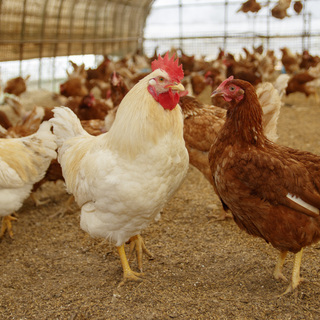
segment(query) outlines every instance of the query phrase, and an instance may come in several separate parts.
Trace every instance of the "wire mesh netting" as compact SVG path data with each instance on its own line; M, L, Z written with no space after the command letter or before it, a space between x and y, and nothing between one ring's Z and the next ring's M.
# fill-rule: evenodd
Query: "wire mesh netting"
M278 50L282 47L286 46L296 53L306 49L315 54L320 51L320 2L315 0L301 1L302 9L299 14L293 10L294 0L287 11L288 16L282 19L278 19L272 16L272 9L278 4L278 0L256 1L261 4L261 9L256 13L249 12L245 13L239 10L245 1L233 0L221 0L211 1L201 0L197 1L185 0L179 0L169 1L163 0L154 2L152 10L147 20L147 26L145 33L144 47L147 54L152 54L155 46L159 47L160 52L166 51L172 46L182 48L187 54L206 55L217 55L219 48L238 54L245 47L263 45L265 49Z
M70 57L74 55L85 57L85 61L94 66L98 60L93 56L109 54L121 56L141 48L144 28L153 0L148 0L28 0L1 0L0 5L0 61L15 61L7 63L0 63L2 82L11 77L30 74L33 83L44 86L53 80L66 76L66 71ZM55 87L55 80L52 85ZM74 59L79 61L79 57Z

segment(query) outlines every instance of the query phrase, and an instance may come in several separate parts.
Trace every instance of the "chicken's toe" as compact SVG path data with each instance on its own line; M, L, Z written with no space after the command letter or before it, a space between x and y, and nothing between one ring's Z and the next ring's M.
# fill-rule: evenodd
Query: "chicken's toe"
M12 239L13 238L13 234L11 221L15 221L18 219L10 215L7 216L3 217L2 222L2 224L0 232L0 237L1 239L4 235L7 230L9 235Z
M152 259L154 258L152 254L146 247L143 239L141 235L138 235L134 236L129 239L130 243L129 255L128 260L131 261L132 255L134 250L135 250L138 264L139 271L140 269L141 273L143 268L142 257L143 253L144 253L150 258L148 259Z
M141 281L143 280L139 277L143 277L144 275L143 273L139 273L132 271L130 267L125 253L124 246L125 245L120 245L122 246L117 247L123 269L123 281L118 285L120 286L124 284L125 282L130 281Z

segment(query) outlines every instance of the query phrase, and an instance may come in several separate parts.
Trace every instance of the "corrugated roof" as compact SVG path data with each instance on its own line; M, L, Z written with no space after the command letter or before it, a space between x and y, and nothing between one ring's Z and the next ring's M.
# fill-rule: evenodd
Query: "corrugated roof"
M150 10L153 0L49 0L1 0L0 5L0 61L19 60L36 58L86 54L111 54L122 55L136 50L141 47L145 22Z

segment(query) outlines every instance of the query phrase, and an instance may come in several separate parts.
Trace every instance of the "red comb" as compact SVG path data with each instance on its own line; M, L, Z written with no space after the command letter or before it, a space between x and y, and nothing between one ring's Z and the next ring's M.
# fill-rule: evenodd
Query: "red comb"
M224 80L219 86L220 88L220 86L223 87L225 85L227 85L225 84L234 79L234 76L230 76L230 77Z
M184 75L183 68L182 70L182 65L178 66L178 57L175 61L173 56L169 59L168 51L163 58L159 55L157 60L154 60L151 65L152 69L153 72L157 69L161 69L167 72L171 79L179 82L183 79Z

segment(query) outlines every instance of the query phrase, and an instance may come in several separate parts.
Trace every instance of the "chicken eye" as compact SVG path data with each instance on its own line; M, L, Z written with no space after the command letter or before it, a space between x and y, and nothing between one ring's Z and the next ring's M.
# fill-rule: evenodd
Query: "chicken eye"
M164 78L163 77L159 77L159 81L162 82L164 81Z
M234 91L235 89L235 87L234 86L230 86L229 89L230 91Z

